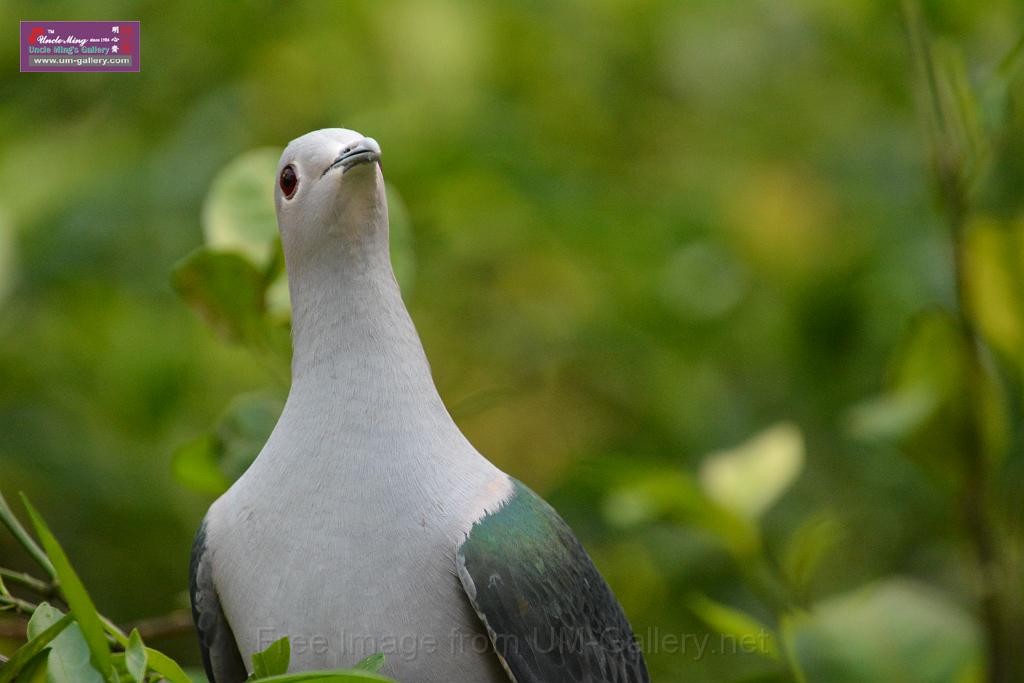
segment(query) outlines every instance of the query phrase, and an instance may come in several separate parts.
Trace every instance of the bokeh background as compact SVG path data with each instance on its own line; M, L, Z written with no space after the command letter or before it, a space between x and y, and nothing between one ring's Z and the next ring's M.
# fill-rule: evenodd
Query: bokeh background
M351 127L381 140L390 187L398 274L443 395L466 434L493 462L545 495L574 526L621 599L647 649L654 681L1011 681L1020 655L1021 529L1024 460L1019 435L1024 335L1024 118L1013 50L1024 31L1024 6L1010 0L931 0L909 16L890 0L581 0L565 2L119 2L2 3L0 72L0 491L25 491L54 527L103 612L123 623L182 608L191 535L213 497L257 451L287 389L287 303L276 271L270 193L274 161L287 141L313 128ZM141 19L141 74L17 74L17 19ZM194 666L199 659L188 634L154 643ZM8 536L0 535L0 565L28 569L31 563Z

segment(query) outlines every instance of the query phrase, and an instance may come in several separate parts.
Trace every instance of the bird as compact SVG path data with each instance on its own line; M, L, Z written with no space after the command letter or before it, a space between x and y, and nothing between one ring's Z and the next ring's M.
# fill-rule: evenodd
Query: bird
M620 604L570 527L546 501L481 455L460 431L438 393L424 349L395 279L390 260L386 192L378 142L352 130L331 127L306 134L287 144L276 172L275 205L292 307L292 380L285 406L268 440L246 471L210 506L195 537L190 560L190 598L204 666L211 683L239 683L249 677L251 657L282 637L290 638L292 672L351 667L367 655L385 654L382 673L404 683L648 683L649 676L642 652Z

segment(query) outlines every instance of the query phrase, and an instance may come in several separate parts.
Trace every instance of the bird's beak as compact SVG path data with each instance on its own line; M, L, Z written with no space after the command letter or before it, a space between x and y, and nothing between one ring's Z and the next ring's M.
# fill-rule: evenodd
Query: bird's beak
M367 137L345 147L338 156L324 171L322 175L340 167L343 174L355 167L363 164L379 162L381 158L381 150L377 141L372 138Z

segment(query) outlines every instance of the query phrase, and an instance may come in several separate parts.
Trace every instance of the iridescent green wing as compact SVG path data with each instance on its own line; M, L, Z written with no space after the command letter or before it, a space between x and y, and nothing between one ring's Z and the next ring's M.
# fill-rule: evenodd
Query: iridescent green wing
M501 661L515 683L590 682L647 683L649 679L644 660L621 606L574 534L553 508L520 482L514 481L514 493L501 507L478 520L457 552L458 573L467 595L483 623Z

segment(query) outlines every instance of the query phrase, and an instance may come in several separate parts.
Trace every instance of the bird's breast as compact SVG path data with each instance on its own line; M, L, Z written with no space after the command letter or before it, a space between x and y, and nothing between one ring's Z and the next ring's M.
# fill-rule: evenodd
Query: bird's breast
M489 465L445 474L394 472L384 468L356 485L348 472L334 479L323 473L261 481L259 476L244 478L211 508L209 533L215 582L244 659L285 635L292 641L293 671L351 666L366 656L383 652L390 663L387 670L404 681L461 680L488 681L494 664L486 637L463 592L455 570L455 547L486 509L494 509L507 494L508 478Z

